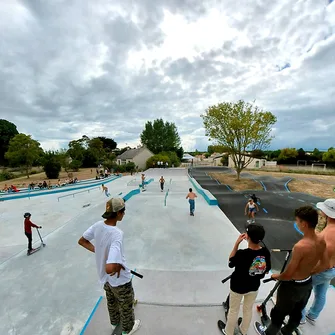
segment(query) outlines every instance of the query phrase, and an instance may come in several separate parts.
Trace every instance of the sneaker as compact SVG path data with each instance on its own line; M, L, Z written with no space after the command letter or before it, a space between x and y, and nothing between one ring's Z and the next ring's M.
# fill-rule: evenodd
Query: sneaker
M306 315L306 319L310 324L315 325L316 320L312 318L308 315Z
M135 320L134 325L132 329L129 333L122 332L122 335L129 335L133 334L140 328L141 324L141 320Z
M223 334L227 335L227 333L225 331L226 324L221 320L219 320L218 323L218 327L222 333Z
M306 324L306 319L300 321L300 325L302 325Z
M266 332L265 334L266 327L265 327L260 323L256 321L254 324L254 327L256 331L259 335L266 335Z
M242 317L239 317L238 320L238 326L240 326L242 322Z

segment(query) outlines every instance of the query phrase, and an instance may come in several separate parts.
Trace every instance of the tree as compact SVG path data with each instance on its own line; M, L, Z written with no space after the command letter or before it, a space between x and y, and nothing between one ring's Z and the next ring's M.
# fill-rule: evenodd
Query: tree
M163 162L165 165L166 161L171 167L171 162L169 157L167 156L169 155L157 154L151 157L147 160L146 165L147 169L157 165L157 162Z
M5 160L5 154L8 150L10 140L16 135L18 134L17 128L15 124L6 120L2 119L0 119L0 165L6 163Z
M103 144L103 149L107 152L109 152L116 149L117 148L117 144L113 139L104 137L97 137Z
M323 153L322 157L322 161L324 162L328 162L330 163L335 162L335 149L333 148L329 148L328 151Z
M250 155L255 158L259 158L259 159L264 157L265 156L265 152L261 150L257 149L256 149L252 151Z
M281 161L288 161L293 162L291 161L296 160L296 158L298 155L298 151L294 148L283 148L285 149L281 149L280 155L278 156L278 160Z
M181 160L182 160L184 153L184 151L182 147L180 147L175 151L180 161Z
M207 151L209 154L218 153L225 153L229 150L228 149L226 146L220 145L209 145L207 149Z
M239 180L241 171L250 164L253 157L245 156L246 151L261 150L267 147L271 142L272 138L270 135L272 127L276 122L276 117L270 112L265 111L241 100L236 103L225 102L217 105L211 106L206 110L205 114L201 115L203 119L206 135L215 140L221 145L226 146L231 157L235 165L237 176L237 180Z
M140 136L142 144L146 146L151 151L155 154L164 151L176 151L180 146L180 138L177 129L176 125L174 123L164 122L163 119L157 119L153 121L154 122L149 121L145 124L145 128L142 132Z
M30 170L34 163L39 157L43 155L43 151L38 141L32 139L30 135L26 135L21 133L11 139L9 143L9 147L7 152L4 157L9 161L12 166L21 166L25 168L27 177L29 178L29 174Z
M61 170L61 165L59 157L56 152L52 151L47 151L44 156L43 159L43 168L47 177L50 179L55 179L59 178L59 174Z
M321 153L319 149L315 148L312 153L312 156L314 160L318 161L322 160L323 153L322 152Z

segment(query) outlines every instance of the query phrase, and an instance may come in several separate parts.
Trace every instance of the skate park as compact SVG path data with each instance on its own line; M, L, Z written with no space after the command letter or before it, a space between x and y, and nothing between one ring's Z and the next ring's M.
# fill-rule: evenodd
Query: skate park
M223 185L215 186L213 181L206 177L206 171L192 171L193 178L189 177L186 169L150 169L145 172L148 183L145 192L139 191L140 175L123 177L106 182L112 197L126 197L126 216L120 227L125 233L125 253L128 266L143 275L143 280L134 276L133 283L138 304L135 308L135 316L143 321L138 334L218 334L217 321L223 318L222 302L228 294L229 285L220 282L232 272L228 267L228 256L239 233L243 231L246 219L240 214L246 201L245 194L235 194ZM105 207L106 197L99 186L94 186L87 192L68 191L61 194L65 198L57 199L60 195L51 193L40 197L24 198L1 202L1 270L0 285L6 290L1 290L0 334L58 334L62 335L83 334L111 334L104 293L98 284L94 256L79 246L77 242L82 233L92 224L100 219ZM269 198L260 192L261 205L267 212L261 211L258 220L271 230L266 239L269 248L290 248L300 235L294 228L291 208L299 206L303 203L290 198L291 207L284 211L287 206L283 196L276 194ZM22 232L23 216L24 211L32 212L32 222L42 226L41 233L47 246L30 257L26 257L26 239ZM331 310L335 303L335 291L330 289L327 304L316 327L308 325L302 326L303 334L330 334L335 331ZM194 217L189 216L188 203L185 198L190 186L198 195ZM263 301L274 283L261 285L257 301ZM162 174L166 180L165 191L161 192L158 181ZM280 256L274 263L274 267L279 268L282 260ZM39 245L38 237L34 233L34 243ZM255 309L254 320L260 319ZM248 334L256 334L251 326ZM211 190L210 184L214 185L218 191ZM269 301L268 310L272 307Z

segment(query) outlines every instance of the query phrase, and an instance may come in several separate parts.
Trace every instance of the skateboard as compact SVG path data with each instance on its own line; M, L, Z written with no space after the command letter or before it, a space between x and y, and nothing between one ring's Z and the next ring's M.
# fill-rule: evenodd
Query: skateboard
M122 325L118 325L113 332L112 335L122 335ZM138 301L136 298L133 302L134 308L137 305Z

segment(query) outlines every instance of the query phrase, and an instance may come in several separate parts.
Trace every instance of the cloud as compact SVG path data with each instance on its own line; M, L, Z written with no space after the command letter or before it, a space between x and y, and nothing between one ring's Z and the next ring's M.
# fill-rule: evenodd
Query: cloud
M78 0L14 1L0 3L0 27L2 44L0 49L1 117L15 123L21 132L29 133L47 149L62 147L66 143L83 135L112 137L122 146L139 144L139 135L146 121L161 117L177 124L185 150L205 149L208 144L200 115L209 106L222 101L255 100L257 105L274 113L278 117L272 147L294 146L308 148L327 148L333 145L332 130L335 124L335 61L335 2L298 1L293 6L291 1L272 2L261 0L251 2L246 0L236 1L161 0L117 1L97 0L93 2Z

